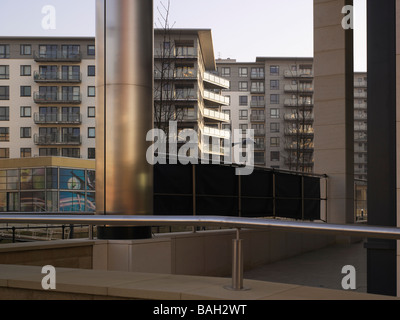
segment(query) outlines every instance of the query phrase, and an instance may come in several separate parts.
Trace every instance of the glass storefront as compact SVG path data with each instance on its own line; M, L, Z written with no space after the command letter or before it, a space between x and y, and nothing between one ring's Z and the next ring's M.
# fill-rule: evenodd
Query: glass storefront
M0 169L0 212L65 212L74 213L95 211L95 171L86 169L63 168L51 167L41 168Z

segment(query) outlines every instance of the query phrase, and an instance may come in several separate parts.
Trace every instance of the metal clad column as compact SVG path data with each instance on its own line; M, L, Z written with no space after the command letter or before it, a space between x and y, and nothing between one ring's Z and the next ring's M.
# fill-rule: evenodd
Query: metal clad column
M96 51L97 75L96 126L97 130L96 149L96 200L97 214L114 215L151 215L153 211L153 169L146 159L146 152L151 143L146 141L147 132L153 128L153 49L154 45L153 18L153 0L96 0ZM98 237L105 239L121 239L146 238L151 235L149 228L142 229L134 228L103 227L98 229Z

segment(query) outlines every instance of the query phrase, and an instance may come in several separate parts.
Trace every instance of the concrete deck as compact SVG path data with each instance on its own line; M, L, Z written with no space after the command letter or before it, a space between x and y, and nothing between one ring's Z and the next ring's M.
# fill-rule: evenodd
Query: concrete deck
M56 290L43 290L41 284L44 276L41 272L41 267L30 266L0 265L0 299L37 300L51 299L74 300L79 299L83 300L102 299L106 300L119 299L174 300L385 300L394 298L340 290L334 290L322 288L309 287L293 284L276 283L256 280L245 280L244 285L251 290L237 292L223 288L230 285L230 278L218 278L122 272L56 268Z

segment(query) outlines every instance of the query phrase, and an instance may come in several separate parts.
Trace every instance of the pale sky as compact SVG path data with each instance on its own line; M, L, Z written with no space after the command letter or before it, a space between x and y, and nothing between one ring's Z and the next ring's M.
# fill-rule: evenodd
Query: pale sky
M171 0L170 19L176 28L203 28L212 30L215 54L216 58L230 58L245 62L253 62L258 57L284 56L311 57L313 53L313 0L199 0ZM2 15L0 22L0 36L95 36L95 0L0 0L0 11ZM366 71L366 0L355 0L355 71ZM43 30L42 21L45 16L42 12L42 8L47 5L52 5L56 11L56 28L52 30ZM161 1L165 4L167 0L154 0L155 14L155 26L160 26L158 8L162 11Z

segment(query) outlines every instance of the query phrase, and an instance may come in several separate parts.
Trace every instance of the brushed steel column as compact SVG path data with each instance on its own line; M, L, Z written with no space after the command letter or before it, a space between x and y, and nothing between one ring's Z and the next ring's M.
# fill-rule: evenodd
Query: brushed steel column
M97 69L96 128L97 132L96 145L96 213L108 215L151 215L153 211L153 169L146 159L146 152L151 143L146 141L147 132L153 128L153 66L154 62L153 53L154 42L153 19L153 0L96 0L96 59Z

